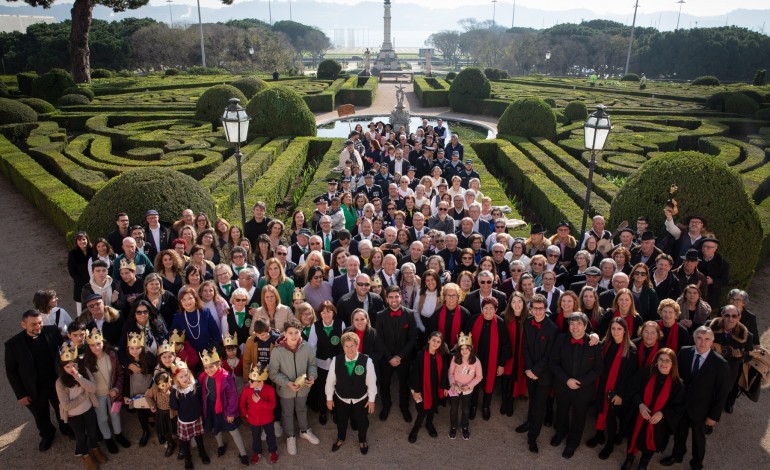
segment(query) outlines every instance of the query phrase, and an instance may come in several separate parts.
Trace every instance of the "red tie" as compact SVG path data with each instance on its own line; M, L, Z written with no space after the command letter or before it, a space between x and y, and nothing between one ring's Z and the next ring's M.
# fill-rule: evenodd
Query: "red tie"
M583 338L577 339L572 338L571 340L571 344L574 345L576 344L583 345Z
M401 315L401 310L397 310L399 311L391 311L390 314L391 317L400 317Z
M533 318L531 321L532 326L537 327L535 328L540 329L542 325L535 320Z

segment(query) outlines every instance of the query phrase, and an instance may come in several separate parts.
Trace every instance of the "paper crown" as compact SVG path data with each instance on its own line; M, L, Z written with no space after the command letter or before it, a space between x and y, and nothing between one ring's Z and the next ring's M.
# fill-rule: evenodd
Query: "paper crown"
M187 363L182 360L178 358L172 362L171 367L171 371L173 376L175 376L182 370L187 370L188 368Z
M131 270L135 272L136 272L136 264L132 261L130 261L124 258L120 262L120 270L127 269Z
M101 332L95 326L89 333L86 339L87 344L92 345L100 342L104 343L104 338Z
M223 339L223 343L225 347L231 346L235 346L237 347L239 345L237 336L237 332L236 332L231 335L230 334L226 334Z
M265 382L268 378L268 369L265 367L259 367L259 363L253 365L251 370L249 374L249 379L252 381L260 381Z
M175 353L175 351L174 344L170 342L166 339L158 346L157 351L157 357L159 357L163 354L168 352Z
M220 361L220 358L216 349L217 348L212 348L211 352L205 349L203 351L200 356L203 366L207 366L216 363Z
M295 300L305 300L305 295L302 289L300 288L295 288L294 290L292 299Z
M471 347L473 346L472 339L472 335L470 332L467 336L461 332L458 337L457 346L459 347L463 346L467 346Z
M62 363L67 362L75 361L78 359L78 355L77 346L71 343L66 343L61 347L60 352L60 359Z
M379 276L373 276L371 279L371 285L374 286L382 286L382 281Z
M176 344L183 344L185 341L185 331L183 330L180 332L176 329L175 328L169 338L169 342Z
M128 338L127 343L128 347L137 346L141 347L145 346L145 340L144 333L135 333L131 332L133 333L128 333Z

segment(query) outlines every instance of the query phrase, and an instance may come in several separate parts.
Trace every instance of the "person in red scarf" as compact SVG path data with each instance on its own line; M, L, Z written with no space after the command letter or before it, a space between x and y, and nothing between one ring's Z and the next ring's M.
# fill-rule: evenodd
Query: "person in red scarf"
M369 315L367 311L361 308L356 308L351 315L351 321L352 325L345 329L345 332L353 332L359 337L358 348L358 352L365 354L372 360L376 371L378 367L380 358L380 351L376 348L377 340L377 331L372 327Z
M419 430L424 420L429 435L434 438L439 436L433 422L434 414L439 405L439 401L445 397L449 387L448 372L451 359L442 334L437 330L429 335L427 346L412 360L410 379L410 391L416 405L417 416L408 437L410 443L416 443Z
M538 453L537 439L545 419L553 377L549 365L551 350L559 333L558 329L547 315L547 301L545 297L539 294L533 297L530 304L530 310L532 317L524 323L523 330L522 346L527 388L529 399L527 421L515 429L517 433L528 432L528 443L530 452Z
M660 348L664 347L663 338L663 333L658 323L654 321L647 321L639 327L639 337L631 341L636 346L637 356L637 366L640 370L651 365L655 356Z
M425 331L429 333L435 331L441 332L451 350L456 344L460 333L468 333L469 327L470 313L464 306L460 305L460 297L462 293L460 286L455 283L449 283L443 286L441 293L444 302L443 306L435 311L425 322Z
M603 372L599 379L596 401L596 408L598 412L595 436L587 441L587 446L593 448L600 444L607 443L599 453L599 459L605 460L612 454L617 438L622 438L625 433L623 432L626 404L633 390L628 389L628 383L630 379L637 371L637 360L636 349L630 339L628 327L623 318L613 318L608 331L602 343L603 363Z
M510 338L511 352L511 357L506 361L501 379L501 389L502 399L500 413L509 417L513 416L514 398L526 396L527 390L524 372L523 347L523 326L529 318L529 312L523 294L515 292L511 297L504 315L505 324Z
M625 319L632 339L636 338L638 328L643 321L636 311L635 304L634 295L628 288L623 288L618 290L611 307L602 318L597 327L597 333L601 336L605 336L609 328L611 320L614 318L620 317Z
M591 346L586 335L586 328L589 323L588 317L584 313L576 312L571 315L569 321L569 333L563 333L557 339L552 351L550 365L554 378L554 385L557 410L555 425L556 433L551 440L551 445L556 448L566 439L566 446L562 454L565 459L571 458L581 441L589 405L596 391L597 381L602 372L603 364L600 345Z
M631 470L636 454L641 450L642 456L638 468L645 470L654 453L659 452L666 448L671 435L675 432L679 421L685 412L686 393L679 372L676 353L668 348L660 348L654 357L652 366L642 369L633 382L634 394L629 402L636 412L632 421L632 433L628 443L627 456L621 470Z
M491 416L490 408L492 395L497 377L503 375L505 362L511 357L510 337L504 320L496 314L498 303L496 297L488 297L481 301L481 313L470 320L472 336L476 345L477 356L483 367L484 380L474 389L471 399L470 419L475 419L479 391L483 389L482 416L485 421L489 420Z
M657 322L663 334L663 338L662 342L667 348L672 349L677 354L682 347L690 345L690 335L687 329L678 322L681 312L680 306L674 299L663 299L660 303L657 311L661 319Z

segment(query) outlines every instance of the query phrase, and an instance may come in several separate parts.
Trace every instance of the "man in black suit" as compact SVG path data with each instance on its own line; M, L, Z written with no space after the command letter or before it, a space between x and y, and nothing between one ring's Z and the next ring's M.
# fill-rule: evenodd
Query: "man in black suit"
M648 230L642 233L641 237L640 244L631 251L631 264L634 265L641 262L647 265L651 270L655 268L655 261L658 255L662 254L664 252L655 246L655 237L653 232Z
M398 261L395 255L391 254L386 254L383 260L382 269L379 274L381 279L383 288L390 286L398 286L400 282L400 271L397 269Z
M558 313L558 302L562 292L559 288L555 287L556 279L556 274L550 270L546 270L542 275L542 285L534 290L534 293L542 295L546 298L546 305L551 315L556 316Z
M161 251L169 248L169 244L172 240L173 235L170 228L159 223L159 213L153 209L149 209L145 214L146 225L144 226L145 238L145 253L153 262L157 254Z
M404 419L408 424L413 419L409 410L410 397L408 380L411 362L417 342L418 331L415 321L414 311L401 305L401 292L399 286L391 286L386 289L386 297L387 307L377 314L376 330L377 334L377 348L382 354L379 379L382 403L383 407L379 416L381 421L387 420L392 403L390 390L393 373L397 375L399 383L399 404Z
M377 319L377 313L384 308L384 303L382 298L378 295L370 292L371 286L371 279L367 274L359 273L355 279L355 286L354 290L342 296L336 304L337 312L337 318L339 318L347 325L351 325L352 312L357 308L361 308L369 312L370 319L370 323L376 325Z
M554 385L557 410L555 426L556 432L551 441L551 446L558 447L566 437L566 445L562 455L566 459L571 458L581 441L589 405L596 392L596 383L602 372L603 364L601 345L590 346L589 339L585 334L589 319L584 313L578 312L571 315L569 319L569 332L559 335L552 350L550 367L554 377Z
M117 256L124 253L122 245L123 239L130 236L130 232L129 227L130 227L129 218L127 214L123 212L117 213L116 222L116 230L108 234L107 239Z
M423 235L429 233L429 228L425 224L425 216L420 212L415 212L412 217L412 226L408 229L411 239L415 241L420 241Z
M678 354L679 373L684 383L687 397L686 413L680 420L674 438L674 447L671 455L661 460L661 465L668 466L682 462L686 451L686 442L689 433L692 429L692 459L690 463L691 470L702 470L706 447L706 428L716 425L724 408L727 396L732 385L729 379L729 367L726 360L711 349L714 342L714 333L709 327L701 326L693 334L695 345L683 347Z
M411 243L408 255L401 257L398 263L399 270L405 263L410 262L415 265L416 270L415 274L421 277L426 270L427 257L423 255L424 249L423 243L418 240Z
M332 299L335 304L339 301L339 299L353 290L355 286L355 279L359 273L360 265L359 257L352 255L348 256L345 264L346 272L334 278L332 284ZM346 321L345 325L350 325L350 323Z
M351 234L347 229L343 229L338 231L336 240L333 241L331 245L331 252L334 252L337 248L341 247L345 248L348 254L351 255L359 256L359 252L358 247L359 242L352 238Z
M528 432L528 444L530 452L538 453L537 439L540 433L546 413L546 406L553 379L549 365L551 350L559 332L557 326L548 318L546 297L535 293L531 301L530 312L533 317L524 324L523 341L522 347L524 360L524 365L529 399L527 420L515 429L517 433Z
M455 233L447 233L445 236L445 247L437 253L444 261L445 266L448 271L453 272L456 264L460 262L461 250L458 246L458 239Z
M332 229L332 225L331 216L325 215L320 218L319 223L320 229L316 233L320 238L321 236L322 246L325 251L331 252L332 250L331 246L333 241L337 239L337 232Z
M507 307L507 300L505 294L499 290L493 289L492 284L494 280L494 274L486 270L479 273L478 278L479 289L473 291L468 294L462 304L469 312L472 319L481 313L481 304L482 300L489 297L493 297L497 299L498 303L496 314L502 317Z
M630 287L629 286L630 281L628 275L622 272L616 272L612 277L611 283L613 288L602 292L599 295L599 301L600 305L604 310L612 307L616 294L619 290ZM633 295L634 299L635 307L638 311L640 307L638 295L634 293Z
M57 378L56 361L58 350L63 341L60 331L56 325L44 326L42 315L34 309L23 312L21 324L23 330L5 342L5 367L8 380L19 404L26 407L32 414L41 438L38 448L41 452L49 450L56 431L50 419L50 410L49 406L53 408L63 435L73 432L61 421L59 413L59 402L55 389L55 383Z
M579 295L582 288L587 285L595 288L599 294L599 295L606 290L604 287L598 286L602 276L601 272L598 267L590 266L585 271L585 280L571 283L569 287L570 290Z

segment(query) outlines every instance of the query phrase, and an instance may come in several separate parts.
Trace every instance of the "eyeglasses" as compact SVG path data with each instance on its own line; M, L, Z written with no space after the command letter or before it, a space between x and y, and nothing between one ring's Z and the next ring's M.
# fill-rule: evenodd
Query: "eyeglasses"
M246 302L249 300L245 298L235 298L231 300L234 302Z
M149 311L147 310L136 310L135 313L137 315L149 315Z
M231 258L236 259L241 259L245 257L241 254L235 254L231 256L233 257Z
M533 266L543 266L543 263L529 263Z
M505 253L505 251L503 250L493 250L493 253Z
M514 273L521 273L524 271L520 269L512 269L511 272Z
M481 280L477 282L481 285L493 284L491 280L481 281Z
M633 276L638 277L646 277L647 275L647 273L643 272L635 272L634 271Z
M275 254L278 256L287 256L288 253L286 252L276 252Z
M444 211L448 211L448 208L442 208L444 207L440 208L437 210L444 212Z
M370 287L371 284L370 283L358 282L355 284L360 287Z
M552 258L557 258L561 255L552 253L550 254L548 254L547 257Z

